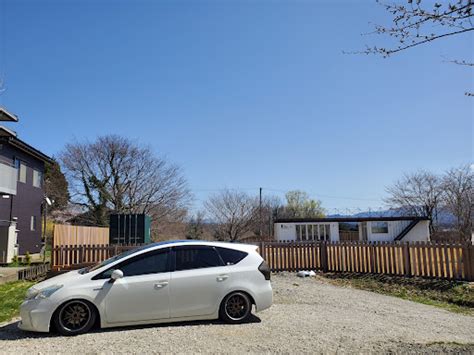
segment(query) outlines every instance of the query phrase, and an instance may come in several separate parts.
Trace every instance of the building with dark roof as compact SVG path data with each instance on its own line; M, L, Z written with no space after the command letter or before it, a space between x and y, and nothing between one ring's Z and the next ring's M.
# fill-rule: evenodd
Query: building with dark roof
M299 218L277 219L274 222L275 240L280 241L352 241L375 242L392 242L396 241L405 242L430 241L429 218L425 217L407 216L393 217L339 217L317 218Z
M44 178L45 164L51 162L51 158L32 146L18 138L17 134L13 130L0 125L0 263L10 262L13 255L22 255L26 253L39 253L42 247L42 213L45 201ZM17 122L18 118L0 106L0 121L7 122Z

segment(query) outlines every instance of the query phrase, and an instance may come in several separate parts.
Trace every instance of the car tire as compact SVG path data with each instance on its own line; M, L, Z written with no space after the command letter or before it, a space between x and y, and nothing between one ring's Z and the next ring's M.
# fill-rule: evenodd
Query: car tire
M238 291L231 293L224 298L221 304L219 313L220 315L220 319L228 323L235 324L242 323L248 320L251 315L252 307L252 302L250 298L247 294L243 292Z
M65 303L58 308L54 315L53 321L56 329L61 335L69 336L82 334L87 332L92 328L96 321L97 316L95 308L90 302L83 300L72 300Z

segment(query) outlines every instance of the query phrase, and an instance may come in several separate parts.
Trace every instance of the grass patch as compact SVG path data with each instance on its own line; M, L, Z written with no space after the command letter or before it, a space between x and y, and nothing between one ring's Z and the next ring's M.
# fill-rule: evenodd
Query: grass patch
M439 307L455 312L474 316L474 285L467 282L443 280L437 280L417 278L410 278L382 275L367 275L326 273L328 274L321 275L331 283L341 286L349 286L359 289L366 290L397 297L421 303Z
M11 319L19 314L19 305L23 302L26 292L28 288L35 284L35 282L23 281L17 281L0 285L0 323L7 321Z

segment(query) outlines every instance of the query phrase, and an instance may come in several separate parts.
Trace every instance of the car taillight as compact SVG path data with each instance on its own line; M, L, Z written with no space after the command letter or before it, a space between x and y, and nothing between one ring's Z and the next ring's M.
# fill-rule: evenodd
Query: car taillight
M263 261L258 268L258 270L262 273L265 278L265 280L270 280L271 272L269 267L265 261Z

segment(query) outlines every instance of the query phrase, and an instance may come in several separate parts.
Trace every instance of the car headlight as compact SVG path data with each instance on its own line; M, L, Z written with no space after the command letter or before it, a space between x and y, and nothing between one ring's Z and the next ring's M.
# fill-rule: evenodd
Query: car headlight
M64 285L54 285L41 289L37 289L33 287L29 289L28 290L26 294L26 299L44 299L49 297L55 292L60 289Z

